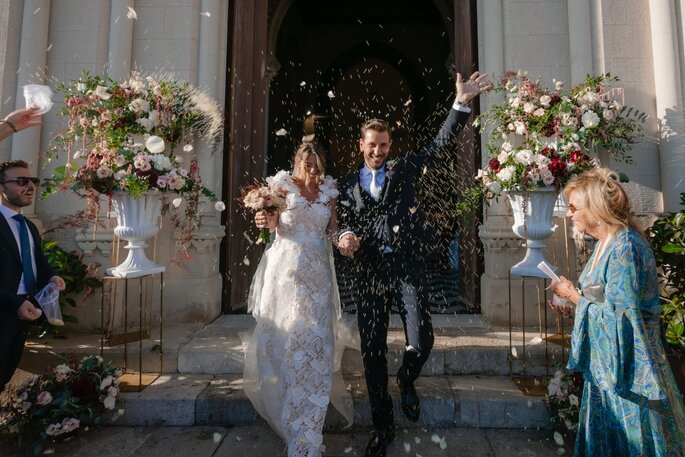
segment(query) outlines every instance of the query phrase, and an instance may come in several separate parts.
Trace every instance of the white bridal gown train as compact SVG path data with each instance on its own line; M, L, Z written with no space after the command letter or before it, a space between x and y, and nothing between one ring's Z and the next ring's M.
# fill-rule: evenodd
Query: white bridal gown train
M245 392L259 413L286 442L289 456L320 456L324 449L322 442L322 430L329 401L340 411L351 425L353 416L352 401L343 384L339 368L343 347L341 334L354 335L350 329L343 331L330 243L326 236L326 230L331 214L331 202L338 194L332 178L326 177L316 200L312 203L303 197L287 172L283 171L266 180L271 187L287 190L287 209L281 213L275 238L262 257L250 290L249 309L256 319L256 327L247 345L244 375Z

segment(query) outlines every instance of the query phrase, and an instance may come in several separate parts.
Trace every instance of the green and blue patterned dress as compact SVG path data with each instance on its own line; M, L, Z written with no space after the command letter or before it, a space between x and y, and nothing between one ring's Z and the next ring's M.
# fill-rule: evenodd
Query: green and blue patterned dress
M659 316L661 311L655 261L652 251L644 238L633 229L622 229L615 234L601 253L594 252L579 279L583 295L577 305L568 368L583 373L585 381L574 456L685 456L685 408L666 358L662 342Z

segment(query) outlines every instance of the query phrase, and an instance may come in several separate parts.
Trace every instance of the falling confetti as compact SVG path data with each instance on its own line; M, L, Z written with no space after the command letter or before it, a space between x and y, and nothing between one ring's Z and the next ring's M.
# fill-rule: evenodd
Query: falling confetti
M410 453L411 451L411 447L410 443L406 442L404 442L404 447L405 453Z
M314 140L315 136L315 134L310 134L302 137L302 141L305 142L311 142Z
M352 451L352 447L347 447L344 449L344 453L347 454L351 452Z
M307 82L306 84L306 81L301 81L300 86L302 87L306 86Z
M222 435L219 433L215 432L213 435L213 439L214 443L219 443L221 441Z
M404 104L405 107L410 105L412 102L411 98L410 100L409 98Z
M517 358L517 352L516 347L512 347L511 350L512 356L515 358Z
M202 15L208 17L212 16L211 15L209 11L204 12L200 13Z
M216 210L220 212L225 210L226 208L225 203L222 201L217 201L214 206Z
M327 96L328 94L328 97L332 99L333 98L335 98L335 95L333 91L331 90L332 91L328 91Z
M185 144L187 145L184 145L183 150L185 152L190 152L194 149L193 145L189 144Z
M177 197L179 198L175 198L172 202L172 205L176 208L178 208L181 204L183 200L181 197Z
M530 346L531 345L536 345L542 343L542 338L538 336L537 336L533 338L529 341Z
M558 431L555 431L553 436L554 438L555 443L559 446L564 446L564 442L563 437Z
M286 129L282 128L278 130L274 133L278 136L284 136L288 133Z
M126 18L133 20L133 19L137 19L137 14L135 10L131 7L127 7L128 11L126 16L128 17Z

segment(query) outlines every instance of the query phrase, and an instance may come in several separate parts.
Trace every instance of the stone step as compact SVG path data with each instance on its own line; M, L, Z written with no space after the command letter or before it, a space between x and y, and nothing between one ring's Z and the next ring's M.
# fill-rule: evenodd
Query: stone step
M509 374L550 375L554 370L554 363L562 361L562 350L560 346L550 343L546 345L538 333L515 331L511 336L512 351L510 348L509 329L492 329L479 315L433 315L435 342L429 358L422 372L422 376L475 375L504 376ZM254 321L251 316L223 316L190 336L178 349L177 367L179 373L241 374L243 370L244 349L243 340L253 331ZM394 373L399 369L405 344L401 321L397 315L392 315L388 335L388 356L389 372ZM363 371L359 350L346 349L343 356L343 373L354 373ZM563 360L568 351L566 347ZM355 316L346 316L351 320Z
M411 423L404 418L399 403L399 392L393 376L388 380L394 403L396 425L403 427L425 426L430 427L546 428L549 424L548 414L543 397L524 396L508 377L492 376L435 376L418 378L416 388L421 400L421 417L418 423ZM162 376L140 393L123 393L125 414L117 421L117 425L153 426L226 425L231 426L252 424L260 420L242 388L242 378L236 375L216 376L204 374L177 374ZM357 374L344 377L353 398L355 408L354 427L367 427L372 425L369 403L363 376ZM344 426L343 420L339 413L331 408L327 417L326 427L334 429Z

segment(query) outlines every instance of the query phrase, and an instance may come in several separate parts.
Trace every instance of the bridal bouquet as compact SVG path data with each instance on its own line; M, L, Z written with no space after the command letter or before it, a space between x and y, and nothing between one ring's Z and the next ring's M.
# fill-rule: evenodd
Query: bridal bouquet
M241 191L241 196L240 200L244 207L255 212L265 211L271 213L283 211L286 207L285 197L287 192L280 190L275 190L268 186L264 186L252 185ZM263 243L265 244L270 241L270 233L268 227L260 229L257 244Z
M24 444L29 447L33 456L41 453L44 441L51 441L71 435L80 429L101 424L105 416L115 421L124 411L115 409L119 402L119 378L122 374L121 370L105 362L98 356L87 356L79 362L73 360L66 364L58 365L44 375L34 377L21 386L13 396L4 413L0 429L19 435Z
M539 82L532 81L523 72L509 72L503 74L495 90L503 96L502 103L494 104L476 120L482 132L492 128L487 145L491 157L486 166L478 172L476 179L480 181L484 192L496 195L503 191L527 191L543 186L563 187L571 177L599 165L594 152L599 148L605 150L614 158L632 163L632 159L627 153L629 146L639 138L646 115L623 104L623 90L610 86L619 79L607 73L596 77L588 76L584 83L565 91L563 82L556 81L553 89L546 88Z
M85 73L80 79L58 85L58 90L64 93L64 107L60 113L67 121L67 126L55 136L47 157L52 160L62 153L66 154L64 164L55 168L52 176L46 179L44 197L59 190L71 190L89 200L89 216L96 219L100 195L111 196L114 191L123 191L133 196L139 196L146 192L175 192L186 202L184 217L175 217L173 221L191 231L199 224L198 209L201 195L216 203L215 195L202 185L197 160L193 152L193 141L198 138L216 146L223 132L222 110L212 98L185 82L179 82L163 76L144 76L137 72L132 72L129 79L122 82Z

